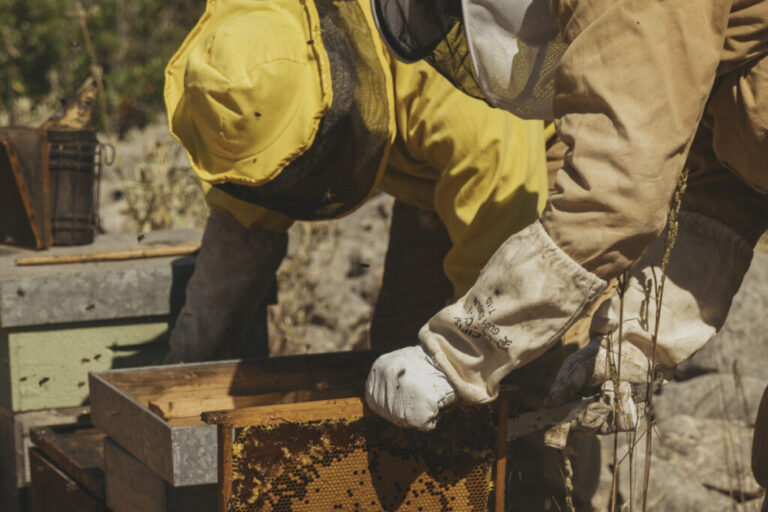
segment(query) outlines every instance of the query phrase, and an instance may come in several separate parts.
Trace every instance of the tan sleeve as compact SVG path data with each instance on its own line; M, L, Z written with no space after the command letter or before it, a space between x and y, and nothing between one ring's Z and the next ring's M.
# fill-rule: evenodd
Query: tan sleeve
M544 227L559 247L588 270L605 279L613 278L631 265L664 228L670 200L712 87L722 51L730 4L728 0L688 0L682 3L657 0L552 0L552 10L569 45L557 72L555 106L556 124L560 138L569 146L563 167L557 174L554 190L542 216Z
M755 190L763 194L768 194L768 173L765 166L768 161L768 141L765 136L768 132L768 54L742 69L736 70L720 79L707 108L708 122L711 126L713 134L713 147L717 157ZM762 2L765 6L765 15L768 20L768 2Z

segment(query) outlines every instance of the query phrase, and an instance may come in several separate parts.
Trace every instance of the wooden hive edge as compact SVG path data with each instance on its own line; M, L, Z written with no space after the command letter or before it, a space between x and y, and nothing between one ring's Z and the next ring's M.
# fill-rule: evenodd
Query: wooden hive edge
M357 397L335 399L248 407L238 409L218 411L209 411L202 413L201 418L207 424L227 425L236 428L251 426L273 425L284 423L301 423L328 420L354 420L373 414L361 398Z

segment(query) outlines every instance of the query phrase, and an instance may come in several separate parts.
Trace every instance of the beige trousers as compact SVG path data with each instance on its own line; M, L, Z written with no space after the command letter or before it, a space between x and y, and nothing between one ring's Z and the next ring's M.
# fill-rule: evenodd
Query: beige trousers
M663 229L673 191L685 164L692 168L687 207L716 217L754 242L767 227L768 157L768 0L552 0L551 8L569 45L557 73L556 124L561 139L568 147L563 167L559 170L552 195L543 215L545 229L559 246L585 268L609 280L628 268Z

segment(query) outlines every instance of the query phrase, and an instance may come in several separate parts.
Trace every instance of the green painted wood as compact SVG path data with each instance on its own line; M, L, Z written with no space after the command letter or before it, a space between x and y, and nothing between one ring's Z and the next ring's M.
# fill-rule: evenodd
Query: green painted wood
M8 363L0 368L0 405L16 412L50 408L70 407L87 403L88 393L88 372L147 365L159 362L167 351L168 321L162 320L149 322L124 323L68 328L37 330L0 330L0 357L6 355Z
M11 385L10 358L8 340L8 333L6 329L0 329L0 407L10 411L11 407L11 401L12 389Z

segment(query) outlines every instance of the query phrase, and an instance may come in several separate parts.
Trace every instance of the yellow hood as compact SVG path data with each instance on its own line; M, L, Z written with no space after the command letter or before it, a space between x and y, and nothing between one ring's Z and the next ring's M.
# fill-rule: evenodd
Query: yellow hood
M333 99L329 58L321 42L319 17L313 2L292 0L209 0L204 14L167 66L164 95L171 132L185 147L193 167L201 179L212 184L228 182L256 186L269 182L286 166L307 150L312 144L322 117L329 109Z

